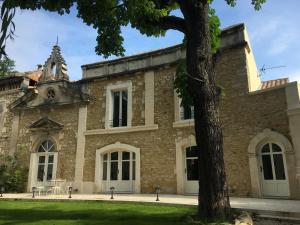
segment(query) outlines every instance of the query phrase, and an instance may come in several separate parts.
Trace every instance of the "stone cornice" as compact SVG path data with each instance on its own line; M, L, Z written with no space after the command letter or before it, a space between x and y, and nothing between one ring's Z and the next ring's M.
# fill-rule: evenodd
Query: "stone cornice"
M143 126L125 127L120 127L105 129L100 129L88 130L84 132L84 135L92 135L109 134L125 133L134 132L147 131L151 131L158 130L158 125L156 124L152 125Z

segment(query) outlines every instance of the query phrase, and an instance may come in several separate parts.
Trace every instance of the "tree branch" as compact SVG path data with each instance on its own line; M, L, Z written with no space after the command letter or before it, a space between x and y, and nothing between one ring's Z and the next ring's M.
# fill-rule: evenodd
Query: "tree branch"
M182 18L174 16L166 16L164 17L163 17L159 20L157 25L161 28L165 30L167 30L172 29L177 30L183 33L187 32L186 31L185 20Z

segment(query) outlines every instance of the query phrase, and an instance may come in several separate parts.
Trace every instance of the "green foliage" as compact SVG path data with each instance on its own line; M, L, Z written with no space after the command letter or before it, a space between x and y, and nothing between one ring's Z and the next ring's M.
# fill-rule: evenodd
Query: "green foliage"
M6 4L7 4L8 1L0 1L1 10L0 13L0 19L1 23L0 28L1 32L0 33L0 58L1 60L2 56L6 56L5 48L6 46L6 40L9 39L14 39L15 23L14 25L13 19L15 14L15 10L14 8L12 9L8 8Z
M0 186L4 186L5 190L5 192L17 192L19 193L24 191L24 186L27 180L27 168L21 165L21 161L16 154L12 157L10 156L4 157L0 163Z
M252 0L251 3L251 4L254 6L255 10L260 10L262 5L263 4L267 1L265 0ZM237 0L224 0L226 1L228 5L233 6L235 6L237 2Z
M7 77L13 75L15 72L14 67L15 69L15 62L7 57L5 55L2 60L1 58L0 61L0 78Z
M84 23L97 29L97 45L95 49L96 53L105 57L112 55L123 56L125 51L123 44L124 40L121 31L121 27L130 24L134 28L140 31L140 33L150 36L160 36L165 34L166 30L175 28L178 24L174 24L170 25L170 20L168 25L164 24L165 20L169 18L172 11L179 8L179 0L93 0L45 0L41 1L31 0L4 0L2 7L2 17L7 18L2 21L2 30L8 32L13 38L14 26L12 19L15 13L14 9L17 7L24 9L36 10L43 9L60 14L69 13L72 6L77 6L77 16L82 19ZM257 11L266 0L252 0L252 4ZM5 46L5 39L9 35L4 35L0 41L0 47ZM225 0L229 5L234 6L238 0ZM174 17L172 19L177 19L176 22L180 21L184 23L184 18ZM12 25L10 34L9 32L8 25ZM215 39L211 42L216 45ZM212 4L212 0L208 1Z
M178 97L182 99L181 104L181 106L188 106L193 105L193 100L191 96L189 95L188 90L188 86L187 81L188 77L186 64L186 60L184 59L182 60L180 60L177 65L175 78L174 81L174 88L175 90L178 95Z

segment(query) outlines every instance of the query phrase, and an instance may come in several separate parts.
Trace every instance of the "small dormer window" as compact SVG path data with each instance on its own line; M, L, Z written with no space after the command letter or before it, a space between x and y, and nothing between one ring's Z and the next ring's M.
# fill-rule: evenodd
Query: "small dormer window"
M47 97L50 101L51 100L55 99L55 91L53 89L49 89L47 93Z

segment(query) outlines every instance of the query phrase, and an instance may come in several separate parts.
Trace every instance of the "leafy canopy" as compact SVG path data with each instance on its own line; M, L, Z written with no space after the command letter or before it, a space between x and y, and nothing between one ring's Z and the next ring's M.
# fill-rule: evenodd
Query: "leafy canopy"
M13 75L15 72L15 62L7 57L6 56L1 59L0 60L0 78L7 77Z
M6 9L14 9L19 6L22 9L28 9L32 10L43 9L61 14L69 13L72 6L76 7L78 12L77 16L83 20L83 22L97 30L97 45L95 49L97 54L107 57L111 55L123 56L125 51L123 44L124 40L121 31L121 27L130 24L132 28L139 30L139 32L148 36L160 36L165 34L166 30L174 29L185 33L187 24L184 17L178 17L171 14L174 10L178 9L182 10L182 6L185 1L196 2L196 0L54 0L2 0L3 3L1 13L2 23L6 28L12 21L5 17ZM266 0L252 0L253 7L258 10ZM223 0L228 4L232 6L236 4L237 0ZM1 36L8 37L3 31ZM210 3L214 0L202 0ZM14 24L10 29L14 32ZM1 40L0 38L0 46L3 46Z

